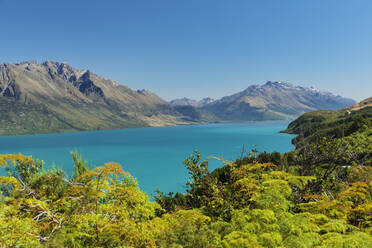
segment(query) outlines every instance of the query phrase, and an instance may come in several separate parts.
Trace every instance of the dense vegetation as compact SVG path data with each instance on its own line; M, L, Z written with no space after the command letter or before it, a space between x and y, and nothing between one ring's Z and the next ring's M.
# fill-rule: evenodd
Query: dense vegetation
M334 111L317 111L306 113L301 116L290 124L284 132L295 134L299 135L293 140L295 145L298 147L304 144L318 142L325 137L330 138L341 138L346 137L358 132L369 131L367 130L372 124L372 107L368 107L355 111L342 110Z
M301 128L314 130L296 141L302 142L294 151L284 154L253 151L235 161L225 161L219 157L224 166L213 171L209 171L208 164L197 151L185 159L184 163L190 174L187 193L155 193L153 201L139 189L135 179L114 162L92 169L76 153L72 154L75 167L73 175L68 176L60 169L45 170L43 163L30 157L19 155L0 155L0 164L8 171L8 176L0 177L0 246L11 247L201 247L237 247L372 247L372 146L372 123L368 116L356 117L357 113L350 116L345 116L341 124L338 118L326 122L310 121ZM329 135L341 126L346 130L353 130L339 136ZM316 132L321 135L315 139L305 140Z

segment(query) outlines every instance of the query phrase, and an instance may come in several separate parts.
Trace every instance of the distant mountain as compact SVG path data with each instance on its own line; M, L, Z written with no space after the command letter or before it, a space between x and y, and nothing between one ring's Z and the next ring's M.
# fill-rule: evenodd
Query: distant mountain
M198 104L199 103L195 100L184 97L185 98L175 99L170 101L169 103L174 106L192 106L196 107Z
M197 107L203 107L214 102L215 100L209 97L205 97L207 98L203 98L202 100L198 101L198 103Z
M37 133L84 130L170 125L206 122L216 119L204 119L200 109L177 109L153 93L146 90L132 90L111 80L97 75L88 70L78 70L65 63L47 61L41 64L32 61L17 64L5 63L0 65L0 135ZM187 115L189 112L193 116Z
M334 95L328 92L323 92L317 89L291 85L291 84L280 82L273 82L269 81L263 85L253 85L242 91L232 95L224 97L203 106L202 109L212 113L222 120L235 121L258 120L269 120L292 119L306 112L322 109L329 110L339 109L354 104L354 100Z
M203 98L203 99L199 101L187 98L185 98L175 99L169 102L171 105L176 106L188 106L199 107L199 108L211 103L214 102L214 99L207 97L208 98Z

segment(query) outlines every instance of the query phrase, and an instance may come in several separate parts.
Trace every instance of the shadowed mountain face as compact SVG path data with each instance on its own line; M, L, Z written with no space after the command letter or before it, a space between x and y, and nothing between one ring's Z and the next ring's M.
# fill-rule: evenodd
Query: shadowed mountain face
M198 123L206 121L202 115L197 115L193 112L200 112L200 110L192 110L193 116L186 115L189 111L178 110L156 95L146 90L135 91L113 81L99 76L87 70L78 70L65 63L47 61L41 64L34 62L25 62L18 64L5 63L0 65L0 108L2 113L0 117L0 135L69 131L119 128L153 126Z
M244 90L233 95L224 97L209 104L201 108L214 114L219 118L223 120L237 121L252 120L267 120L290 119L294 118L306 112L321 109L333 110L345 107L355 103L354 100L336 96L328 92L323 92L313 88L307 88L296 86L286 83L270 81L263 85L253 85Z

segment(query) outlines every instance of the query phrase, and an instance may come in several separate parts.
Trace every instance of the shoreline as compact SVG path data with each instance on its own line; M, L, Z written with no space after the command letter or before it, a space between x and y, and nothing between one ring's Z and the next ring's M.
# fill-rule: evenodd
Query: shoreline
M170 127L185 126L206 125L213 124L246 123L252 123L285 122L290 122L296 119L291 119L289 120L260 120L238 121L226 121L198 123L180 124L169 125L153 126L149 126L127 127L112 128L106 129L101 129L79 130L65 130L50 132L32 133L10 134L0 134L0 138L2 137L23 136L43 135L56 134L72 133L91 132L103 131L124 130L138 129L153 128L159 128ZM279 132L281 133L285 133L284 130Z

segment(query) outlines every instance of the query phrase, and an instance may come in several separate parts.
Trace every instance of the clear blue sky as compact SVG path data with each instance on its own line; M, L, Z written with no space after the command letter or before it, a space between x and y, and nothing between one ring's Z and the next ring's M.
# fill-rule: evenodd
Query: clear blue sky
M372 96L372 0L240 0L166 0L132 0L128 1L110 0L65 0L61 1L47 0L0 0L0 62L18 62L28 60L37 60L41 62L45 60L64 61L79 69L87 69L135 89L148 89L168 100L184 96L198 99L208 96L216 98L242 90L252 84L260 84L270 80L279 80L305 86L312 86L359 100Z

